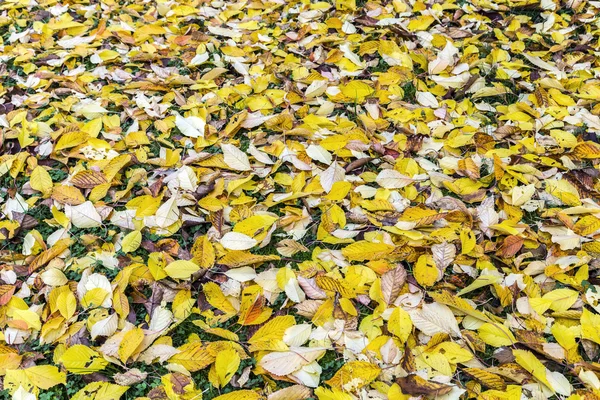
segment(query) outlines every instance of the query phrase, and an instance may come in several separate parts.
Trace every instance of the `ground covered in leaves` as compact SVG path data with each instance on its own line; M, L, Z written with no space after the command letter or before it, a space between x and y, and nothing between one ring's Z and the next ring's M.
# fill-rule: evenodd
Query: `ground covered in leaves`
M0 355L3 399L112 399L327 400L435 398L440 399L598 399L600 395L600 183L598 179L600 154L600 1L377 0L283 1L3 0L0 4Z

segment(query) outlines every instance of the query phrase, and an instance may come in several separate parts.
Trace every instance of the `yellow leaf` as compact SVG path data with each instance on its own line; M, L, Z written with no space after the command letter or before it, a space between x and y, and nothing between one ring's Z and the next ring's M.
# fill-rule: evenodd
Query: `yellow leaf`
M553 179L545 180L545 188L546 192L552 195L557 198L562 202L567 205L573 206L577 206L581 204L581 202L578 191L571 183L564 179L557 180Z
M598 329L600 325L600 315L591 312L584 307L583 310L580 321L581 325L582 338L590 340L596 343L600 344L600 333Z
M406 342L412 332L413 326L410 316L407 312L400 307L396 307L392 312L389 318L388 323L388 331L398 337L402 343Z
M458 343L454 342L444 342L436 346L433 352L438 352L444 356L448 362L452 364L465 363L473 359L473 354L466 347L462 347Z
M500 376L482 369L476 368L465 368L464 372L474 377L484 385L492 389L503 390L506 388L506 384Z
M348 260L355 261L375 260L383 258L394 250L393 246L383 243L373 243L365 241L359 241L343 248L342 253Z
M257 233L257 231L261 231L266 232L268 229L278 218L268 215L254 215L250 217L241 221L234 226L233 231L244 234L250 237L254 237Z
M74 295L71 291L67 291L62 293L57 297L57 303L58 309L61 315L66 319L70 319L74 314L76 310L77 304L76 299Z
M7 370L4 378L3 385L3 389L7 391L9 394L13 394L21 387L28 392L37 392L38 390L33 383L26 374L24 370Z
M359 389L375 380L381 371L380 367L365 361L352 361L343 365L335 374L332 378L326 381L326 383L333 387L349 391Z
M578 234L584 236L590 235L594 233L600 229L600 219L593 215L589 215L583 217L577 221L573 228L573 231Z
M50 175L42 166L38 166L32 171L30 181L30 185L33 189L43 193L44 197L48 197L52 192L53 183Z
M237 370L239 366L241 361L239 355L235 350L231 349L226 349L226 350L219 352L216 357L215 364L215 368L218 379L218 385L215 386L218 388L223 387L228 384L231 379Z
M251 390L239 390L235 391L215 397L214 400L259 400L263 398L260 394L255 391Z
M238 342L240 337L236 334L226 329L217 327L211 327L202 320L198 319L191 322L195 325L200 327L203 331L229 340Z
M7 352L0 353L0 376L5 375L7 370L17 369L20 365L23 357L16 352L7 351Z
M371 95L375 90L365 82L361 81L352 81L347 84L340 86L340 91L349 101L361 103L364 102L365 98Z
M81 304L84 308L99 307L105 301L106 297L111 294L102 288L97 287L90 290L86 292L82 300L81 299Z
M39 315L33 311L28 309L13 309L10 313L14 321L23 321L26 325L25 329L29 329L40 330L41 328L41 324Z
M66 186L61 185L53 187L51 197L58 202L63 204L74 205L79 205L85 202L86 200L80 190L75 187L71 186Z
M427 29L435 20L434 16L428 15L423 15L416 18L410 20L409 25L408 23L407 29L414 32L415 31L423 31Z
M550 308L555 311L562 312L567 311L577 300L579 296L579 293L573 290L564 288L562 289L557 289L547 293L542 297L545 300L551 300Z
M546 374L546 369L537 356L529 351L525 350L513 350L513 354L515 358L516 363L518 364L530 373L540 382L549 387L551 387L547 379Z
M200 268L197 264L192 261L184 260L178 260L170 263L164 268L164 272L170 277L176 279L189 279L191 275L199 270Z
M494 284L499 282L503 278L497 275L486 274L482 274L474 281L469 285L458 292L458 296L461 296L472 291L488 285Z
M563 94L558 90L553 88L549 88L551 89L548 89L548 93L555 102L560 106L566 106L566 107L575 105L576 104L574 100L570 96Z
M77 374L89 374L103 370L108 363L99 353L84 345L77 344L70 347L59 357L59 362L70 372Z
M215 252L214 247L206 235L204 235L197 238L191 250L191 253L193 257L193 261L197 264L202 268L207 269L213 266L215 262Z
M213 282L207 282L203 287L203 291L209 304L223 312L227 314L235 315L237 311L225 296L221 290L218 285Z
M133 252L138 249L141 243L142 239L142 235L140 231L136 230L131 232L124 237L121 244L122 248L120 249L125 253Z
M353 400L354 397L347 393L343 391L336 388L328 389L320 386L314 391L319 400ZM404 398L400 399L397 400L405 400Z
M579 144L573 148L572 154L576 157L580 159L595 159L600 158L600 145L594 142L586 141Z
M92 382L76 393L70 400L118 400L129 388L129 386L123 386L106 382Z
M119 346L118 350L118 354L121 361L125 363L130 357L136 353L138 348L142 342L144 338L144 331L140 328L135 328L126 332Z
M460 231L460 235L461 243L462 247L461 254L468 254L475 248L476 242L476 238L474 232L469 229L464 229Z
M559 146L566 148L573 148L578 144L577 137L569 132L557 129L550 130L550 135L555 139Z
M441 273L430 255L421 255L417 261L414 266L413 274L418 283L426 287L431 286L441 278Z
M496 347L509 346L515 343L516 341L515 337L509 329L503 325L499 323L485 323L480 326L478 330L479 336L486 344Z
M35 139L31 137L30 132L27 128L23 127L23 128L19 130L19 133L17 137L19 144L21 148L24 148L34 143Z
M154 215L160 206L162 197L154 197L147 195L143 195L135 198L131 200L126 204L126 208L136 210L136 217L146 217Z
M280 257L276 255L256 255L246 251L233 250L229 252L219 260L219 264L225 265L231 268L236 268L249 265L256 264L261 264L266 263L270 261L275 261L280 259Z
M181 346L178 350L180 352L167 360L171 363L179 364L189 372L194 372L205 368L214 362L216 356L208 352L206 348L200 343L196 342L197 343L191 343Z
M64 372L60 372L56 366L48 365L38 365L40 366L35 366L25 369L24 371L27 376L36 387L46 390L50 388L59 384L66 384L66 375Z
M74 147L79 145L87 141L89 137L86 133L78 131L76 132L70 132L62 135L54 148L54 151L57 152L61 150Z
M250 345L250 351L266 350L277 351L284 351L288 349L287 345L283 341L283 337L286 330L295 325L295 318L289 315L287 316L278 316L269 321L261 327L256 332L248 341Z

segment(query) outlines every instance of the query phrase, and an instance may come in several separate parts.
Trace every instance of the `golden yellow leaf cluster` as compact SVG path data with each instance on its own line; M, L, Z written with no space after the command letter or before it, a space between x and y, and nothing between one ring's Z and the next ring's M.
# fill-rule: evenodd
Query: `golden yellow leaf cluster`
M600 46L600 2L581 0L241 0L3 0L0 9L0 398L19 400L50 399L251 400L465 399L508 400L556 398L590 400L600 397Z

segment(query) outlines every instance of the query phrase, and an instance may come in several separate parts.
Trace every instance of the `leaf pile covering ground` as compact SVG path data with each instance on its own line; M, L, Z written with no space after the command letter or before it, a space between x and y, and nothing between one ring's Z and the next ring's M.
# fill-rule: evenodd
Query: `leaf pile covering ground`
M581 0L489 0L183 1L103 0L99 1L7 0L0 3L0 370L4 399L205 399L234 400L475 399L600 398L600 182L600 62L600 2Z

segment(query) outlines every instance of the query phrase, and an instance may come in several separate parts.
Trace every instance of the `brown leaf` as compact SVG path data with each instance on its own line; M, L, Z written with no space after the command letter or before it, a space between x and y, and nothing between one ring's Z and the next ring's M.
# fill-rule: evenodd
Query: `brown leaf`
M145 380L148 374L145 372L143 372L136 368L133 368L124 373L118 373L112 376L116 384L126 386L130 386Z
M56 201L63 204L75 205L79 205L85 202L86 200L80 190L72 186L59 185L54 187L52 193L51 198Z
M473 180L478 180L480 177L480 173L479 168L471 158L467 158L458 161L458 172L468 177Z
M593 142L583 142L574 147L571 154L578 159L596 159L600 158L600 145Z
M306 399L312 397L312 391L310 388L300 385L295 385L277 391L273 393L268 396L268 400L301 400Z
M0 285L0 306L6 305L10 300L15 291L16 287L15 285Z
M374 159L370 157L363 157L365 158L360 158L349 163L345 168L345 172L350 172L367 164Z
M452 386L425 380L419 376L413 374L406 377L397 378L396 382L400 385L403 393L415 396L421 396L421 395L434 397L443 395L448 393L452 390Z
M173 392L177 395L182 395L186 393L186 386L190 385L190 383L193 383L192 378L177 372L172 374L171 373L171 378L172 388Z
M401 264L397 264L395 268L389 271L382 275L381 280L381 288L384 300L388 305L393 303L398 296L403 285L406 283L407 273L405 269Z
M404 354L401 360L401 365L404 370L408 372L412 372L416 371L416 363L414 355L408 345L407 343L404 348Z
M298 282L300 286L308 298L315 299L327 299L327 295L325 291L318 287L314 278L308 279L298 275Z
M102 172L90 170L85 170L79 172L72 177L70 181L73 185L80 188L89 189L93 188L101 184L107 183L106 178Z
M209 218L208 218L212 225L217 231L220 235L222 232L224 221L223 211L221 208L219 211L209 213Z
M465 368L463 371L477 379L480 382L491 389L502 390L506 389L506 384L500 376L479 368Z
M498 250L496 254L500 257L506 258L513 257L520 250L524 243L524 239L518 236L514 235L509 235L511 236L506 237L503 242L501 246Z

